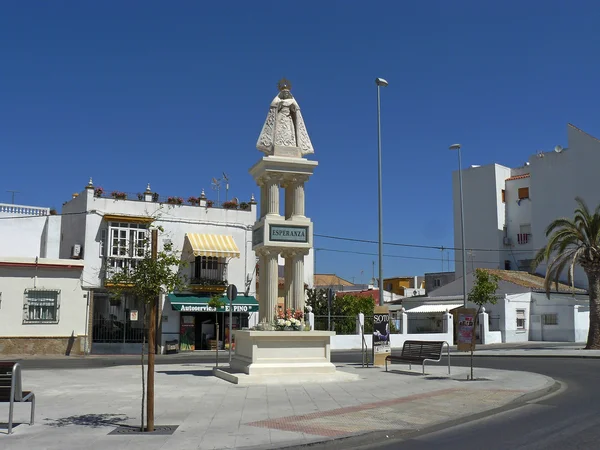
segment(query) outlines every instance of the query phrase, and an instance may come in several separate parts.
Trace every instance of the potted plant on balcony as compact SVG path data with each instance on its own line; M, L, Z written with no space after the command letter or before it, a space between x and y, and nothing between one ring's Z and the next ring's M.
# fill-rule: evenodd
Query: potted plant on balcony
M111 193L111 197L117 200L123 200L127 199L127 194L123 192L117 191L112 191Z
M237 209L238 205L234 200L230 200L232 201L227 201L222 203L222 207L226 209Z
M137 197L139 201L143 201L144 199L144 194L140 193L137 193Z
M94 196L99 198L100 196L101 198L104 193L104 189L101 187L96 187L94 190Z
M207 200L206 203L207 208L213 207L214 203L212 200Z
M200 201L200 200L198 197L190 196L187 200L190 205L195 206L199 205Z
M246 202L241 202L239 205L239 209L245 211L250 210L250 204Z
M159 194L155 192L155 193L152 194L152 201L155 202L159 202Z
M182 205L184 201L183 202L183 198L179 197L168 197L167 202L169 204L178 205Z

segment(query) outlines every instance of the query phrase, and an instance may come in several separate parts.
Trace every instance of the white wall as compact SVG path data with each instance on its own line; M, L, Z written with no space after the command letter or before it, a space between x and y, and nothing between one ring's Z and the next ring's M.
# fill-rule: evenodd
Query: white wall
M502 249L503 230L505 217L504 206L501 200L501 191L504 187L504 180L510 176L511 172L509 168L495 164L484 166L467 168L462 171L463 179L463 184L466 248ZM454 246L458 249L462 247L461 232L459 183L458 171L453 171L454 225ZM489 256L486 252L485 259L476 254L475 260L491 261L491 263L475 262L473 267L500 268L500 262L498 254L491 253ZM462 277L462 256L460 250L455 250L455 257L456 278ZM471 261L467 258L467 272L471 271Z
M32 267L12 267L0 266L0 290L1 294L0 315L0 337L12 336L17 337L64 337L86 335L86 323L87 299L81 285L81 268L71 269L56 268ZM24 294L26 289L39 288L60 289L60 296L59 319L58 323L38 324L23 324Z
M585 296L578 295L574 297L567 294L557 294L551 293L550 299L543 293L532 293L531 315L540 316L539 331L535 334L530 335L532 340L536 340L560 342L580 342L586 340L589 327L589 321L582 320L585 316L589 317L589 302ZM541 316L544 314L558 314L558 325L544 325Z
M567 128L568 148L561 153L551 152L545 153L543 159L535 156L530 157L531 178L533 247L537 249L542 247L546 244L545 229L553 220L559 217L573 217L575 206L575 197L580 196L585 200L592 211L600 202L600 191L598 187L598 169L600 165L600 141L569 124ZM587 277L579 267L575 271L575 284L581 287L588 287ZM540 266L539 273L543 273L546 267Z
M58 247L60 239L61 216L17 216L13 214L11 215L2 215L2 220L0 220L0 257L31 257L58 258L59 254Z
M524 293L522 294L518 294L506 295L504 301L504 321L503 342L507 343L516 342L525 342L529 341L530 316L531 304L531 293ZM517 316L516 312L521 309L525 310L525 330L517 330Z
M531 237L526 244L519 244L518 236L521 232L521 225L531 225L532 221L532 214L531 209L532 207L531 192L530 188L530 198L518 201L518 192L519 188L530 187L530 178L523 178L506 181L505 185L506 195L506 219L507 235L511 241L510 251L506 253L506 259L511 262L511 270L519 270L520 265L519 261L533 258L533 243ZM526 267L521 270L527 270Z

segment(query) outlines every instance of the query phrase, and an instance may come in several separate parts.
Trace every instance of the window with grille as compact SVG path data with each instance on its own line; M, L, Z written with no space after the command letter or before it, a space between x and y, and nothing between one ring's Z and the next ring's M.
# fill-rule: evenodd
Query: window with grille
M542 319L543 325L558 325L558 314L554 313L550 314L544 314L542 315Z
M523 309L520 309L516 310L516 326L517 330L525 330L525 325L526 321L525 314L525 310Z
M111 222L109 230L110 241L109 244L109 257L134 258L143 258L144 254L144 248L146 244L147 228L147 224L123 223Z
M24 323L58 323L59 319L59 300L60 290L39 289L30 289L25 291L24 310Z

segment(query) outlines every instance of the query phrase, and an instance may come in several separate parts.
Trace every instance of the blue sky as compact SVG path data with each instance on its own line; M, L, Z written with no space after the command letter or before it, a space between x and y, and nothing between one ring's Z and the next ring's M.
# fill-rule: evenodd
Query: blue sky
M2 158L0 201L10 202L9 189L19 190L15 203L57 207L83 188L90 176L107 190L142 191L148 182L162 195L197 196L203 187L213 198L209 180L225 171L231 179L230 194L244 200L259 192L247 170L261 155L254 147L279 79L287 76L293 83L292 91L301 106L320 166L307 186L307 210L318 234L377 240L377 184L376 77L386 78L390 84L382 93L384 209L384 241L453 247L451 172L456 169L456 154L447 150L449 143L462 143L464 165L494 163L519 166L533 153L566 144L566 124L570 122L598 137L597 111L600 98L597 21L600 7L591 1L517 1L489 2L473 1L385 2L331 1L277 2L119 1L85 2L76 1L22 2L0 4L0 146ZM365 282L371 277L378 246L317 238L317 270ZM420 274L441 269L440 251L385 246L384 276Z

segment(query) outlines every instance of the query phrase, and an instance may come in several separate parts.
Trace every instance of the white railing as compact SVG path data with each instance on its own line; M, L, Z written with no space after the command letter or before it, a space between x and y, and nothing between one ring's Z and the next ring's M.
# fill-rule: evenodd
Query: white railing
M50 214L50 208L37 207L20 205L0 203L0 214L6 214L18 216L46 216Z

